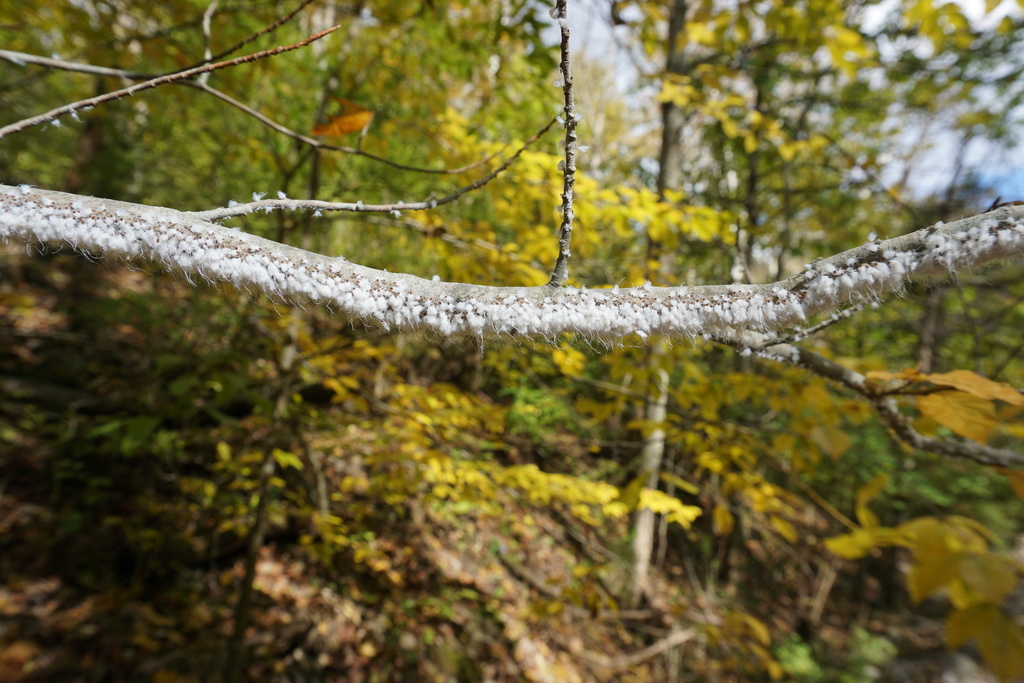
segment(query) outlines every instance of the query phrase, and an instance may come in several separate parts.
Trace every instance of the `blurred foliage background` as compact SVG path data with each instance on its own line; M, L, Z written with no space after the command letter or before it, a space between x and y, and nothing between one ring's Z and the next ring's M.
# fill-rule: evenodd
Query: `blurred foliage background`
M932 680L973 660L944 654L963 643L1002 681L1024 674L1021 475L911 450L893 439L863 399L808 372L702 340L640 340L600 348L573 338L482 343L379 333L335 314L199 284L146 266L7 246L0 263L0 674L4 681L372 681L437 680L805 681ZM1013 3L981 3L667 0L656 2L570 2L570 12L595 16L617 48L574 54L582 155L577 183L573 285L765 282L792 275L817 256L987 210L1000 192L992 175L1019 137L1024 15ZM230 56L292 42L339 23L339 32L304 49L210 75L204 90L187 82L141 93L0 141L0 180L186 210L212 208L259 193L370 203L439 199L483 176L545 126L562 104L548 4L529 0L316 0ZM374 215L259 214L230 223L254 233L377 268L485 285L545 284L556 256L561 152L557 125L494 181L435 211ZM7 123L153 75L177 71L230 48L299 7L277 0L0 2L3 49L125 70L123 79L0 61L0 117ZM931 374L962 370L1014 387L1024 386L1024 289L1019 264L1000 264L944 282L911 286L902 298L860 311L802 344L859 372L921 370L912 388L943 391ZM975 401L973 438L1019 451L1024 434L1018 400ZM367 129L319 139L360 153L316 148L280 133L210 92L211 88L304 136L356 107L373 113ZM907 396L903 407L920 431L956 441L964 435ZM613 75L627 62L633 75L624 87Z

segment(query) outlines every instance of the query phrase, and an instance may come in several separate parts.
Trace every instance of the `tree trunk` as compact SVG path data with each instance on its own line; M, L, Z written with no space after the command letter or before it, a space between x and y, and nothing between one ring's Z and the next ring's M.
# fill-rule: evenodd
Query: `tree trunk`
M665 191L679 186L681 182L683 157L682 134L685 118L681 109L672 102L662 104L663 127L657 186L659 194L663 196ZM655 515L651 510L640 509L635 515L633 531L633 569L628 600L629 607L636 608L641 604L647 586L652 554L654 550ZM655 368L645 410L645 421L660 425L664 423L667 413L669 377L661 362L666 350L662 341L655 341L650 346L646 361L648 368ZM660 426L649 431L644 438L642 450L641 474L648 488L657 487L665 451L665 432ZM679 41L685 22L687 0L674 0L669 21L666 73L681 74L684 70L683 55ZM657 259L660 263L660 275L664 277L674 270L673 260L661 252L660 245L651 239L648 245L649 260Z

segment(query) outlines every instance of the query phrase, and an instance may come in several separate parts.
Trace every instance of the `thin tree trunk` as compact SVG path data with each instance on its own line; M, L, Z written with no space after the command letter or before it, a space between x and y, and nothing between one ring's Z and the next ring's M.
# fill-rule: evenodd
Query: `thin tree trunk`
M683 159L682 134L685 121L684 111L671 102L665 102L662 107L663 124L657 188L660 195L681 184ZM653 511L640 509L635 516L633 530L633 569L628 597L629 606L635 608L641 604L647 587L655 536L656 519ZM649 368L657 368L653 373L655 380L650 388L645 413L645 420L650 424L663 425L667 414L669 377L667 371L661 366L666 346L657 340L649 348L646 363ZM665 451L665 432L659 425L645 436L642 449L641 474L648 488L657 487ZM681 74L686 69L679 40L685 23L687 0L674 0L669 24L666 72L672 74ZM651 240L648 245L649 256L656 259L660 254L661 274L664 278L673 269L673 262L662 253L659 244Z
M272 448L267 448L263 458L257 490L258 498L247 549L241 590L234 612L232 636L229 640L223 679L225 683L237 683L241 680L245 661L245 636L251 617L256 565L265 540L268 520L268 506L270 494L270 482L277 468ZM292 371L299 354L297 345L298 325L294 320L289 327L289 342L282 348L278 363L281 380L273 415L275 424L279 424L286 418L292 389Z

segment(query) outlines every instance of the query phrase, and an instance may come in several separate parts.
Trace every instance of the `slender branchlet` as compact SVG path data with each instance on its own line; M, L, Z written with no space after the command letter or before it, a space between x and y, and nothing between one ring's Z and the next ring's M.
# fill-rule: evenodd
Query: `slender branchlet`
M573 212L575 173L576 169L575 165L578 115L575 110L573 80L570 64L570 34L567 16L567 0L556 0L554 16L560 31L560 63L561 79L564 97L565 155L563 170L562 217L558 241L559 251L556 263L549 285L553 287L562 287L568 279L568 264L574 216Z
M203 63L209 63L213 61L212 46L212 19L218 8L219 4L219 0L212 0L203 15L202 22L202 27L204 42L204 56ZM210 71L199 75L198 82L204 84L208 83Z
M490 173L444 197L410 203L366 204L361 201L353 202L335 202L281 198L275 199L256 198L251 202L234 204L228 207L189 213L191 217L206 221L222 220L259 211L267 211L279 209L289 210L337 211L380 213L387 212L399 214L403 211L415 211L430 210L456 201L467 193L477 190L493 180L503 172L532 144L549 130L556 123L554 118L539 131L522 144L514 153Z
M259 31L251 34L229 48L217 54L207 57L203 63L208 63L225 57L237 51L249 43L254 41L275 31L283 25L288 22L315 0L303 0L291 11Z
M0 129L0 138L34 126L56 120L62 116L93 107L106 102L116 100L145 90L195 77L202 74L259 60L306 46L332 33L340 27L334 26L293 44L260 51L229 60L200 66L175 73L161 76L124 88L62 106L39 115L10 124Z
M895 438L903 444L922 451L944 456L973 461L984 465L1019 469L1024 468L1024 453L988 446L971 441L928 437L918 432L900 408L895 398L884 391L880 391L869 382L867 376L805 348L786 342L774 341L758 331L745 330L724 335L712 336L711 340L734 348L743 356L755 355L765 359L800 367L846 388L867 399Z
M758 347L760 349L766 349L772 346L783 344L793 344L804 340L827 328L832 326L860 312L864 307L864 303L858 303L848 308L838 311L825 320L810 327L802 328L796 330L784 337L780 337L766 341Z

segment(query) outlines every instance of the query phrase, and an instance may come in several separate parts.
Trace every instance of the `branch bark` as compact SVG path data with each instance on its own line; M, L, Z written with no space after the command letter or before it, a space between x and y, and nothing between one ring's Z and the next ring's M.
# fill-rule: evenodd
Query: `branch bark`
M593 289L538 287L499 287L443 282L373 269L277 243L174 210L31 188L0 185L0 238L32 245L68 246L95 254L153 262L174 270L259 291L281 300L322 304L346 316L389 330L420 330L450 337L467 335L485 338L528 336L551 338L563 333L575 333L591 339L616 340L628 335L719 336L733 338L741 331L769 332L790 328L819 313L831 313L847 305L872 300L901 289L910 278L944 275L1000 258L1018 258L1024 254L1024 206L1011 206L944 225L938 225L890 240L869 243L816 262L791 278L770 284Z

